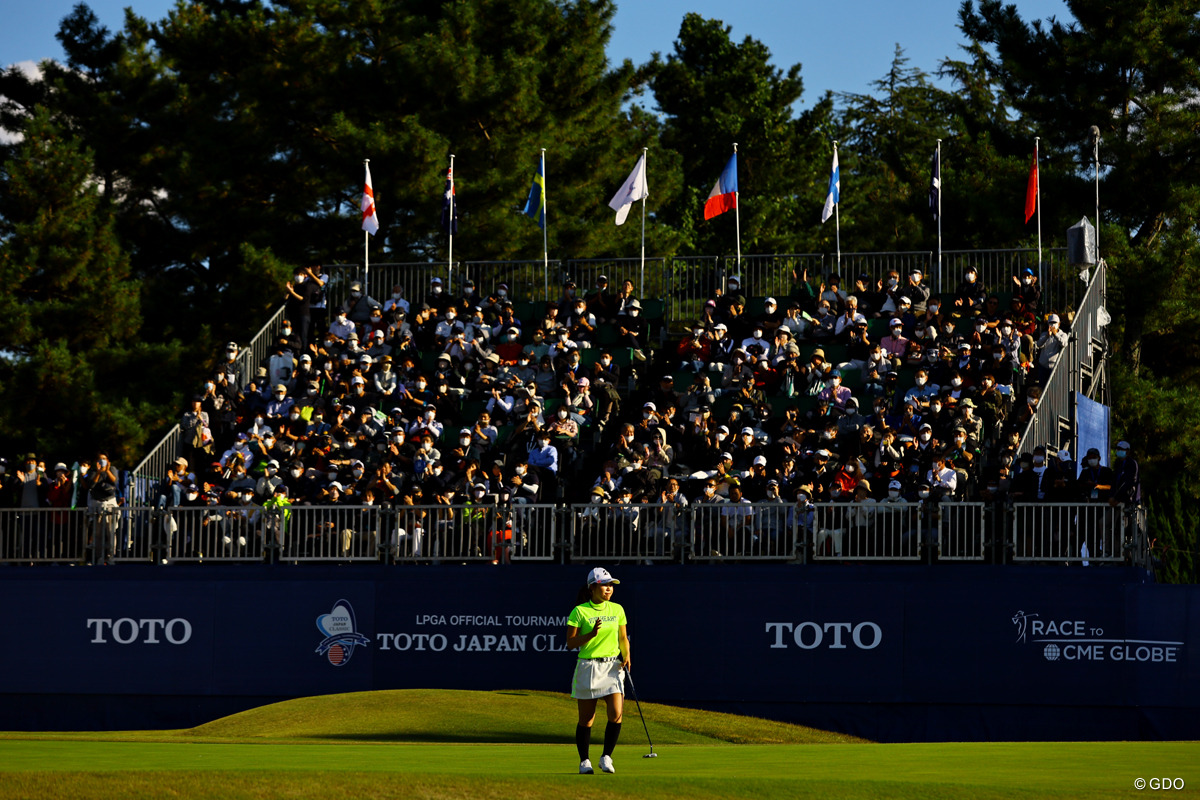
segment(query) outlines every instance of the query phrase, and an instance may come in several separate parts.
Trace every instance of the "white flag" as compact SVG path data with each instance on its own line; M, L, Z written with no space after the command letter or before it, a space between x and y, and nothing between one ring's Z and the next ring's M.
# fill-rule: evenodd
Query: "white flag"
M361 203L362 219L362 229L375 236L379 228L379 223L374 202L372 182L369 166L365 165L366 170L364 191Z
M624 224L633 203L648 197L648 187L645 162L645 154L643 154L624 183L610 201L608 205L617 212L615 223L617 226Z

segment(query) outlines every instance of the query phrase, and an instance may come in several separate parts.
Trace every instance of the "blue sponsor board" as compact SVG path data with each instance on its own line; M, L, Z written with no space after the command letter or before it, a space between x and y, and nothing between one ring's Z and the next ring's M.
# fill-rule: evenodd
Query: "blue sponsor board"
M1200 737L1200 666L1192 651L1200 641L1200 588L1147 584L1136 570L966 567L608 566L622 580L617 598L628 610L635 666L646 700L740 711L843 730L882 740ZM0 600L15 614L27 655L0 664L0 729L187 726L271 700L337 692L406 688L567 690L575 655L565 648L566 619L586 569L554 566L381 568L216 568L206 567L134 568L17 574L0 584Z

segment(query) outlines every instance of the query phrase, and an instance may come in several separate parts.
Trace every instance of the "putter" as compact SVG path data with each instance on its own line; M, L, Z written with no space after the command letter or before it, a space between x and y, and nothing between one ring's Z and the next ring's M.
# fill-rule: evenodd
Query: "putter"
M629 682L631 691L635 700L644 729L646 733L650 748L650 752L642 757L646 758L658 758L657 754L653 751L653 744L649 734L637 695L635 686L632 680L631 673L626 670L626 678Z

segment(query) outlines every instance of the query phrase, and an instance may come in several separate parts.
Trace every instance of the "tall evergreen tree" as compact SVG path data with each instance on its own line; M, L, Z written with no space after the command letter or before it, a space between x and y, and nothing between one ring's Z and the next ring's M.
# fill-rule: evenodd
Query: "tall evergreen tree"
M44 449L64 457L88 454L94 447L105 447L124 460L135 458L145 443L145 426L160 423L153 406L164 399L163 389L152 389L150 366L170 357L168 348L153 348L136 341L141 322L138 284L130 275L129 261L116 236L112 211L99 192L90 153L55 123L45 108L35 108L23 132L23 140L0 170L0 283L6 287L0 298L0 353L0 446L6 453L24 447Z
M1147 450L1144 475L1147 486L1170 487L1182 464L1186 474L1200 468L1200 410L1194 401L1200 381L1195 365L1195 341L1200 331L1200 310L1192 291L1200 278L1200 149L1196 133L1200 126L1200 18L1192 1L1160 0L1128 5L1102 0L1072 0L1069 5L1073 20L1026 23L1014 8L993 0L964 3L959 16L965 33L987 46L986 69L1029 123L1074 152L1078 172L1091 176L1093 149L1088 127L1098 126L1101 137L1101 254L1111 266L1109 309L1116 312L1110 334L1115 344L1116 425L1132 443ZM1194 497L1200 493L1193 480L1184 486Z

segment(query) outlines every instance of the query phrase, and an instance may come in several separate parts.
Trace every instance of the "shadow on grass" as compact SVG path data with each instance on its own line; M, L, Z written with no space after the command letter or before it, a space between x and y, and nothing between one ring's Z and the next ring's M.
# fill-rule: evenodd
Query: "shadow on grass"
M511 729L500 732L479 730L461 733L409 731L392 733L352 733L315 735L303 738L326 740L378 742L454 744L573 744L574 740L571 736L562 734L549 734L542 731Z

